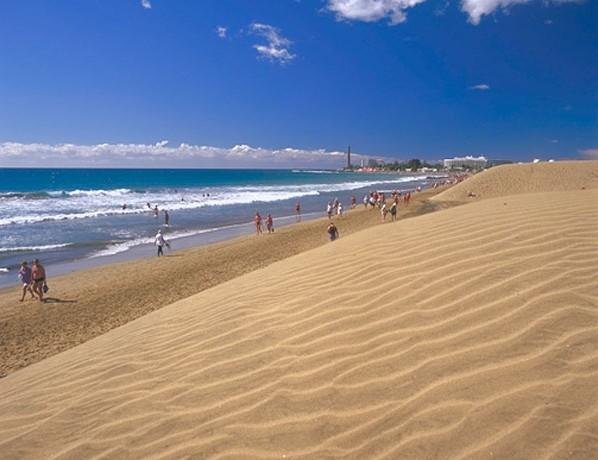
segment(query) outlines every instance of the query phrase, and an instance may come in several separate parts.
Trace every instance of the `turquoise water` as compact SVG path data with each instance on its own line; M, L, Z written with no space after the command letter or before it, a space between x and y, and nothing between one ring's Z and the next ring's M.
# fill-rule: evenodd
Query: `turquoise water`
M12 278L20 260L30 260L36 256L49 264L89 258L99 258L129 251L133 248L150 243L157 230L161 227L171 241L208 232L217 232L250 222L256 209L264 215L271 213L276 220L294 214L295 202L300 201L303 213L323 213L328 201L338 198L348 208L352 194L361 202L362 195L370 190L412 189L419 185L424 186L431 181L424 176L377 173L361 173L321 170L174 169L170 170L144 169L0 169L0 284L6 284L6 276ZM165 209L170 215L169 225L165 226ZM158 209L157 218L153 210L156 205Z

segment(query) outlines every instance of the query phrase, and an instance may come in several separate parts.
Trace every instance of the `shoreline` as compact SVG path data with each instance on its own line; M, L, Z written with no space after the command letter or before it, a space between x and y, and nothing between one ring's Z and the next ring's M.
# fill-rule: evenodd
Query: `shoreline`
M113 253L107 253L103 255L96 255L55 263L43 264L51 278L67 275L77 271L91 269L117 263L138 261L155 255L155 245L151 242L127 247L127 249ZM252 235L255 230L253 222L247 222L203 230L199 230L192 235L170 238L166 235L169 242L175 241L173 252L227 241L240 237ZM5 289L13 287L18 284L16 275L18 267L12 270L0 271L0 293ZM285 216L276 218L275 223L282 222L281 228L295 223L295 216ZM307 213L301 216L306 221L321 218L321 213Z
M48 301L44 303L26 300L22 304L18 300L21 291L18 285L0 288L0 377L80 344L162 307L272 263L328 243L325 232L327 217L320 217L276 228L274 234L236 236L231 239L173 251L162 258L146 257L117 261L55 276L50 271ZM343 218L335 217L341 237L375 225L390 224L389 220L382 224L378 210L366 209L359 205L353 210L348 210ZM442 187L413 194L409 207L399 206L398 221L438 209L438 205L428 200L446 188Z
M324 203L344 194L346 189L357 195L363 194L365 189L371 189L371 183L354 175L341 174L335 179L320 180L308 174L297 175L283 170L268 179L259 194L249 185L238 188L225 185L205 185L213 197L206 198L201 187L183 188L178 192L169 188L153 188L152 181L147 178L149 185L140 188L130 184L113 184L115 194L103 189L104 185L96 183L90 185L98 188L75 190L53 198L45 204L46 200L31 201L35 206L26 212L21 210L22 203L9 201L2 218L0 236L4 246L0 252L0 288L14 285L21 260L40 258L51 274L57 275L110 263L130 260L151 255L150 247L158 227L165 227L161 217L153 220L153 214L147 210L145 200L160 204L160 209L168 209L172 216L171 226L166 230L176 242L175 247L186 248L252 233L252 219L256 206L273 214L277 226L294 222L294 196L301 197L304 219L322 215ZM393 174L393 187L405 191L429 185L428 176ZM377 174L376 179L382 185L387 184L387 178ZM173 193L178 193L186 198L184 206ZM317 191L309 189L311 181L318 182ZM264 180L259 176L247 178L252 182ZM48 220L48 224L37 225L39 219ZM182 177L179 182L185 183L189 178ZM47 191L52 197L57 193Z

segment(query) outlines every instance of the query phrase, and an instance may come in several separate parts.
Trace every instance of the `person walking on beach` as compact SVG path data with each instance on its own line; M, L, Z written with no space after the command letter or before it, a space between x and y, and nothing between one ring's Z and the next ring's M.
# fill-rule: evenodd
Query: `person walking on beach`
M21 265L20 269L18 273L18 276L22 284L22 296L20 301L23 302L27 291L29 291L33 300L35 297L32 287L32 270L28 265L27 261L23 261Z
M369 198L368 194L365 194L363 198L363 203L366 210L368 207L369 202Z
M395 199L392 204L390 208L391 220L392 221L396 221L397 213L397 202Z
M31 273L33 281L33 289L34 293L38 295L39 300L43 302L44 291L47 291L46 277L46 273L44 267L37 258L33 262L32 273Z
M267 215L266 222L266 226L269 234L274 232L273 223L273 219L270 213Z
M328 202L326 210L329 219L333 218L332 217L332 215L333 207L332 202Z
M329 234L330 241L334 241L335 240L339 237L339 233L337 228L332 221L329 225L327 229L328 236Z
M169 214L167 210L164 210L164 224L167 226L169 226Z
M299 222L301 221L301 208L300 203L301 202L297 201L295 207L295 209L296 221Z
M356 206L356 199L355 195L352 195L351 198L351 209L354 209Z
M383 202L383 203L380 210L382 219L382 221L385 221L386 216L388 212L387 206L385 202Z
M261 216L257 210L255 214L254 220L256 227L256 234L258 235L262 234L262 220Z
M343 208L342 203L339 202L337 209L337 215L342 218L343 216Z
M163 235L161 228L156 235L155 238L155 244L157 247L157 256L159 257L164 255L163 251L163 247L165 246L169 246L169 244L165 239Z

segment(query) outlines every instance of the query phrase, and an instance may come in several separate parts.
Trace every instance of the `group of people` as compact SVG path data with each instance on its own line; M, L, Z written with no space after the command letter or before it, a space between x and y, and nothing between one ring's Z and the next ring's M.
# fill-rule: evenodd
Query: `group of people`
M409 205L411 198L411 191L402 192L397 190L391 192L391 203L388 207L387 199L384 192L379 192L375 191L364 195L363 202L365 208L371 207L371 209L379 209L383 221L385 221L387 215L390 214L392 222L396 220L399 206L399 204L402 200L405 206ZM415 191L421 191L420 186Z
M386 204L386 196L384 192L373 191L368 194L365 194L363 198L363 203L365 208L368 209L368 207L382 209L383 205ZM391 198L392 202L398 206L401 199L406 206L409 204L411 197L411 191L402 192L399 190L395 190L391 192ZM416 191L421 191L421 187L417 187Z
M339 198L335 198L334 201L329 201L327 205L326 212L329 219L333 219L332 218L333 215L337 215L342 218L344 212L342 203L337 199Z
M256 227L256 234L259 235L263 233L264 220L257 210L254 217L254 223ZM265 226L268 233L274 233L273 219L272 215L269 213L265 219ZM298 219L300 219L300 214L298 214Z
M384 192L372 191L364 195L363 199L363 203L366 209L371 206L372 209L378 208L381 214L382 220L385 221L387 214L391 214L391 220L396 221L399 203L401 198L405 205L408 205L411 198L411 192L403 192L396 190L390 193L392 201L390 206L387 205L385 194ZM273 216L269 212L266 218L262 217L258 210L254 216L254 223L257 235L261 235L265 232L270 233L274 232ZM344 212L343 204L337 197L334 200L327 203L326 212L330 221L334 215L342 217ZM170 247L169 242L165 239L163 231L160 229L156 235L154 241L157 251L157 257L164 256L164 247ZM327 232L331 241L335 240L339 235L338 229L332 221L327 228ZM301 222L301 205L298 200L295 205L295 221ZM153 213L155 217L159 217L159 210L157 204L153 208L148 201L147 206ZM164 224L168 226L170 217L167 210L163 210L164 216ZM357 204L356 198L353 194L350 198L351 208L355 208Z
M48 290L48 286L46 280L46 274L45 269L38 259L35 259L32 264L31 268L26 260L22 262L18 274L19 279L22 284L22 296L20 302L24 301L27 292L31 293L31 298L35 299L37 295L38 301L44 301L44 295Z
M146 205L153 213L154 217L157 218L159 217L159 213L160 211L157 205L155 205L152 209L151 203L147 202ZM163 210L164 218L164 225L169 226L169 222L170 216L168 212L168 210ZM184 201L184 198L181 199Z

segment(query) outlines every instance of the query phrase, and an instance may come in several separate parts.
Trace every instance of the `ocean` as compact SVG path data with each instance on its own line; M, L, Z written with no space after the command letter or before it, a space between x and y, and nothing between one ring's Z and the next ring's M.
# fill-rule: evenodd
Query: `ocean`
M351 195L355 195L359 205L364 194L371 190L411 190L419 186L425 187L433 181L424 175L392 173L363 173L323 170L175 169L22 169L0 168L0 287L15 283L20 261L38 258L45 264L50 276L77 268L153 254L153 238L160 227L175 248L217 241L253 231L251 223L256 209L264 216L271 212L276 226L294 222L295 202L300 201L304 219L323 215L328 201L338 198L348 210ZM164 209L169 213L169 226L164 225ZM158 205L159 213L156 218L152 208Z

